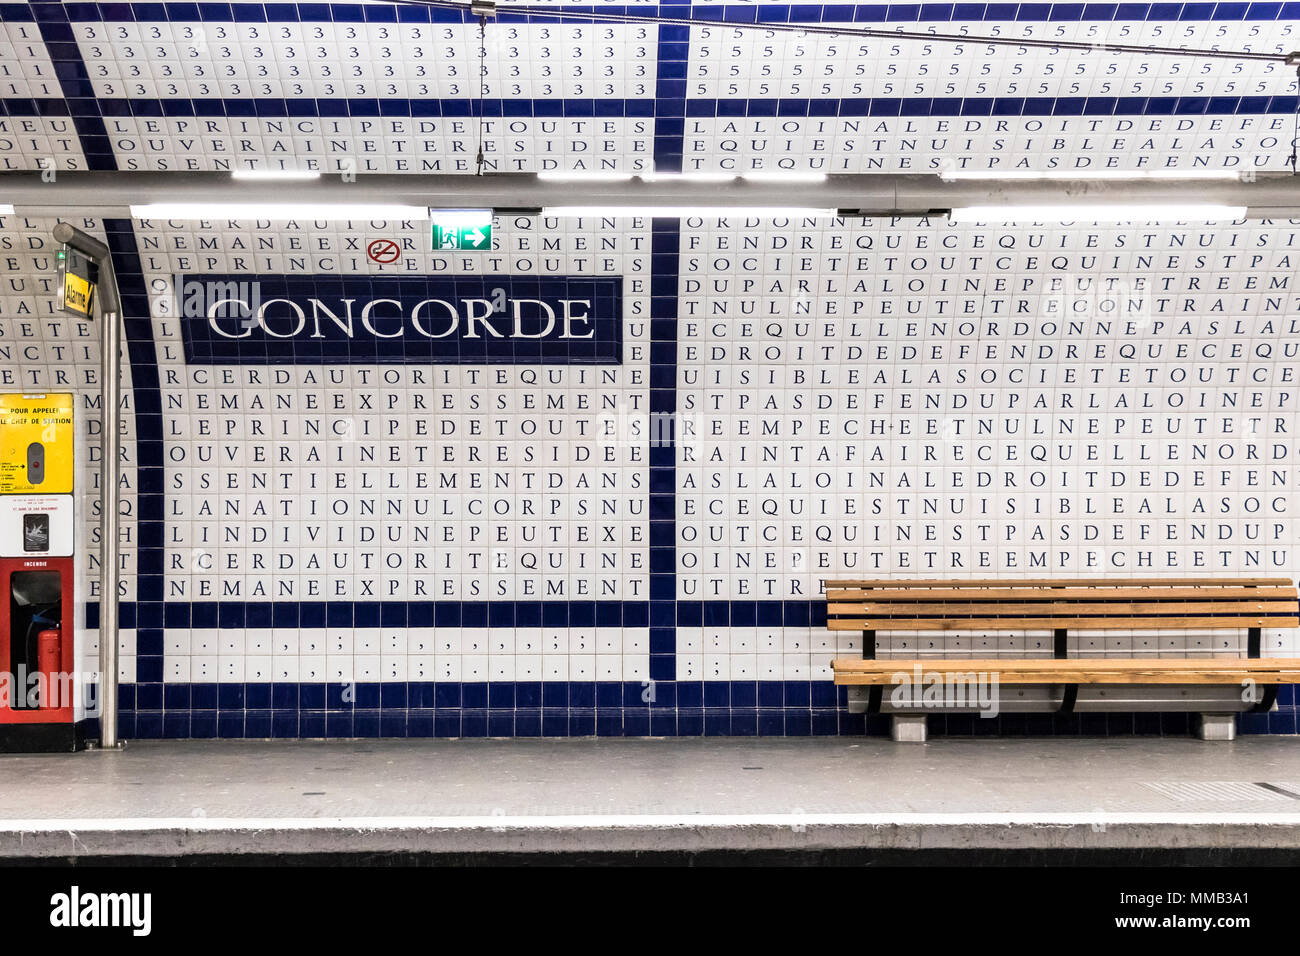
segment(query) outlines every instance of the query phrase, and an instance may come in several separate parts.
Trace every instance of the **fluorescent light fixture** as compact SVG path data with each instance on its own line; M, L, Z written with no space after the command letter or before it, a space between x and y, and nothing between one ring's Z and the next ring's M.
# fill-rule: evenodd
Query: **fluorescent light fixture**
M748 181L786 183L814 183L825 182L827 178L825 173L809 171L781 170L771 171L752 171L744 174L740 177Z
M837 210L837 217L845 219L865 218L870 219L910 219L935 218L950 219L952 210L945 208L916 208L909 209L893 209L841 208Z
M0 215L10 215L14 214L15 210L13 205L0 203Z
M537 177L539 181L570 182L629 182L636 178L644 182L728 182L737 178L737 174L722 172L669 172L657 173L648 171L633 173L605 172L562 171L538 172Z
M231 178L236 180L255 181L289 181L312 180L320 179L322 173L315 171L281 170L243 170L231 172Z
M744 173L719 171L675 172L642 172L636 173L561 171L540 172L536 175L539 181L569 182L626 182L636 179L648 182L729 182L738 178L750 181L769 182L824 182L827 177L825 173L809 171L789 170L757 170Z
M560 171L538 172L536 178L540 181L565 182L621 182L630 181L635 174L630 173L610 172Z
M1183 203L1148 204L1135 203L1129 204L1039 205L974 206L953 208L950 219L957 223L1054 222L1125 222L1176 221L1193 222L1240 219L1245 217L1247 208L1222 205Z
M213 203L152 203L129 206L131 215L138 219L198 220L215 219L219 220L260 219L277 221L299 219L331 221L344 220L428 220L429 208L422 206L371 204L286 204L264 203L249 204Z
M542 216L565 217L680 217L703 216L794 217L808 218L817 217L835 218L838 212L834 209L795 207L700 206L559 206L542 209Z
M1064 180L1193 181L1200 180L1239 181L1242 175L1239 171L1221 170L1086 170L1067 171L993 170L947 170L939 172L940 178L946 181L970 180L1041 181Z
M641 174L640 178L646 182L729 182L737 178L737 173L719 172L666 172L664 173L649 173Z
M460 227L472 227L490 225L493 220L493 209L434 209L430 208L428 212L428 218L438 225L451 228Z

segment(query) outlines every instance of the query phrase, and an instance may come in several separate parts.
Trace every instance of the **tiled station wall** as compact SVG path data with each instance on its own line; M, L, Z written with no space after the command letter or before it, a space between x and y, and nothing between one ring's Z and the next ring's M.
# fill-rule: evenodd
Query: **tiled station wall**
M860 734L864 721L845 712L827 662L836 652L857 653L853 636L831 637L815 609L820 580L834 576L1297 574L1293 517L1298 313L1294 289L1300 223L954 226L939 220L499 219L490 253L432 250L427 223L77 222L112 246L127 313L123 633L124 735L155 736ZM1289 5L822 6L692 4L659 9L724 21L696 29L504 21L488 28L487 154L498 169L926 171L937 154L960 163L1285 169L1295 77L1262 65L1176 69L1100 50L1068 59L1068 75L1049 72L1047 54L734 32L728 18L970 26L1027 35L1286 48L1300 12ZM465 89L476 27L428 11L361 4L0 4L9 44L31 43L4 103L16 167L162 170L308 166L326 171L473 171L478 91ZM41 286L49 221L6 216L0 234L8 275L0 298L0 343L24 391L65 386L82 394L88 445L96 449L94 332L53 313ZM430 343L410 313L417 302L455 292L489 300L591 298L599 325L592 349L500 341ZM374 332L279 337L236 316L211 322L193 311L214 297L289 300L311 317L378 300ZM947 731L1180 732L1184 716L947 719ZM1079 653L1204 653L1207 635L1112 635ZM1032 638L963 635L921 647L923 654L1026 654ZM1242 727L1295 733L1295 702ZM270 306L274 331L293 331L294 305ZM368 258L372 240L394 240L397 262ZM1269 634L1270 652L1296 652L1289 635ZM421 51L449 44L432 75Z
M130 366L151 368L156 381L129 389L124 547L128 599L123 664L134 734L232 732L263 734L854 732L862 723L837 709L827 661L861 648L819 626L819 581L831 576L1294 575L1297 334L1290 264L1300 232L1296 225L960 227L932 221L500 220L493 254L430 252L424 224L131 223L109 227L129 264L123 288L148 291L154 316L131 326ZM401 272L483 278L485 289L522 295L528 273L619 278L621 363L540 362L523 353L498 364L417 361L358 340L331 359L303 335L275 357L250 345L239 365L186 360L212 322L183 314L197 287L175 282L202 237L224 294L257 295L252 246L280 254L304 277L293 294L310 315L311 299L337 314L387 293L390 267L357 260L340 279L338 252L352 233L413 248ZM29 389L75 386L89 403L95 370L59 360L87 331L51 313L44 294L6 295L5 338ZM1185 634L1110 636L1087 652L1176 656L1226 648ZM962 635L920 647L923 654L1023 654L1034 649L1027 637ZM2 234L17 247L44 228L18 218ZM1269 634L1269 653L1295 654L1290 634ZM271 328L291 329L293 311L269 306ZM911 653L900 635L882 638L883 653ZM380 310L379 331L399 328L396 309ZM244 330L236 318L214 322L229 336Z

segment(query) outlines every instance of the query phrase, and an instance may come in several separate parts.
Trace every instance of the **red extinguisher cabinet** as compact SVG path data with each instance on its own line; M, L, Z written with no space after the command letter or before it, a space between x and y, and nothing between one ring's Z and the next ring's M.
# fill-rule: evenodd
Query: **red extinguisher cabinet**
M74 672L73 641L64 639L65 632L70 634L73 604L72 585L74 578L73 559L67 556L42 559L0 559L0 595L5 596L0 609L0 695L0 724L71 724L74 719L74 695L78 692Z
M75 415L72 395L0 395L0 752L31 752L77 750L82 742L76 726L78 698L89 684L76 674L75 634L76 528L73 453Z

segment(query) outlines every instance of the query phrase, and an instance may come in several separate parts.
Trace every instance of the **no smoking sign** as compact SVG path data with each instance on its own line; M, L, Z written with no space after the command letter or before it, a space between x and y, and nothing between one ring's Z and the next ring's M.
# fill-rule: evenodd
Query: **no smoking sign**
M367 254L369 259L378 264L391 264L397 261L400 256L400 249L398 243L391 239L377 239L370 242L367 247Z

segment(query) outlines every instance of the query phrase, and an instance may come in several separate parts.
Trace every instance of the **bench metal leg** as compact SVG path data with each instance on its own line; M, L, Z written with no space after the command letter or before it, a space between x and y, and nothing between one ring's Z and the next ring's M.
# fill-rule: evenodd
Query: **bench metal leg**
M1231 714L1209 713L1202 713L1200 717L1199 735L1202 740L1211 741L1230 741L1235 739L1236 733L1235 715Z
M897 742L918 743L925 743L927 734L926 715L896 715L892 717L891 734L892 739Z

